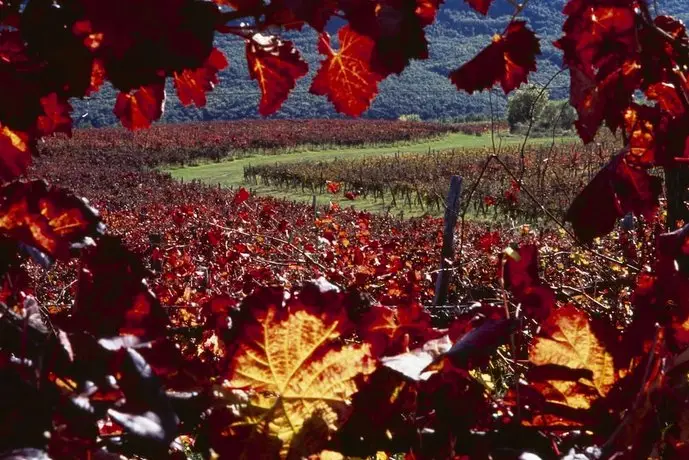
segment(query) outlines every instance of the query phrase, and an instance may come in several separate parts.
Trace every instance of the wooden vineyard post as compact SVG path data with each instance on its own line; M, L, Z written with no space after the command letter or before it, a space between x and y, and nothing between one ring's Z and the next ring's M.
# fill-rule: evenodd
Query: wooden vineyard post
M449 268L452 266L454 258L454 233L459 212L462 181L461 177L456 175L451 177L450 188L447 198L444 219L444 229L440 268L436 282L434 302L434 306L444 305L447 300L447 295L449 286L450 274Z
M312 208L313 212L314 220L317 219L317 199L315 193L312 197Z

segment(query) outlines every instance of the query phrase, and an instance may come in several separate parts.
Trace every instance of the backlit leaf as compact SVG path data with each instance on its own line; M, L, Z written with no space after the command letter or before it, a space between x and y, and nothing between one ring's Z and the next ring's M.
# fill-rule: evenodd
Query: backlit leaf
M639 35L637 31L637 18L634 1L586 2L572 0L565 6L565 12L568 16L563 27L564 36L554 44L564 51L564 61L574 77L572 81L570 101L577 111L579 118L576 124L578 131L584 142L591 142L603 121L614 131L622 124L623 118L620 114L629 104L634 91L641 83L641 76L639 58Z
M573 202L566 213L565 219L571 222L575 233L583 242L591 242L594 238L608 234L614 227L617 220L630 212L649 218L655 214L659 205L659 197L662 188L660 178L650 175L646 169L631 166L626 160L627 150L623 148L593 179L580 193Z
M406 351L405 347L414 348L430 339L439 337L439 331L431 327L431 315L418 303L400 305L396 307L374 306L364 315L360 322L361 335L369 342L373 344L376 355L400 353Z
M277 111L288 96L289 92L295 87L296 81L308 73L308 66L294 46L291 41L283 41L271 36L257 34L246 42L246 53L250 77L258 82L262 96L259 106L259 111L264 117Z
M450 79L457 88L471 93L487 89L499 82L503 90L507 94L527 81L529 73L536 70L536 57L540 52L540 44L533 31L529 29L524 21L513 21L503 35L495 35L492 43L471 60L450 74Z
M244 427L251 427L253 442L246 448L257 454L263 446L254 444L264 438L279 438L283 459L291 451L309 454L314 452L303 452L304 448L308 448L310 423L321 424L322 436L335 431L346 419L351 397L357 390L356 376L371 374L377 368L368 345L341 344L340 336L346 321L342 315L332 316L318 313L317 309L297 305L295 309L279 309L273 306L253 312L256 321L245 325L237 341L237 345L227 377L226 387L247 390L251 410L225 430L231 435Z
M114 109L115 114L126 128L133 130L149 128L153 122L159 119L162 115L164 107L165 97L165 90L163 84L152 84L138 89L131 93L119 93L116 102Z
M40 99L45 114L38 117L38 129L42 135L48 135L58 132L62 132L71 135L72 131L72 123L71 116L72 106L67 102L60 99L56 93L53 93Z
M79 248L94 244L93 239L100 236L105 229L97 212L83 200L64 190L51 187L41 180L30 182L14 182L0 189L0 232L36 248L54 258L69 258L73 251Z
M467 3L475 10L484 15L487 15L489 9L493 1L494 0L463 0Z
M15 131L0 123L0 181L9 181L23 174L31 163L31 158L33 147L32 142L29 138L28 134L19 131Z
M582 373L578 379L559 380L555 379L547 380L550 390L544 393L545 399L577 409L588 409L592 401L607 394L620 377L614 361L614 350L609 349L608 342L599 337L594 329L594 321L588 318L584 312L572 306L566 306L552 312L551 316L543 323L541 332L533 341L529 351L529 359L535 366L561 366L568 369L589 371L593 374L591 379L586 379Z
M330 40L328 34L322 34L319 40L319 51L326 57L315 77L310 88L311 93L319 95L326 95L338 111L348 115L357 116L364 112L378 92L378 83L382 80L381 76L371 70L370 65L373 49L375 45L374 41L368 37L359 34L348 26L343 26L338 33L340 46L337 52L331 48Z
M194 70L187 69L180 73L175 73L174 78L174 83L179 98L182 105L187 106L194 104L198 107L203 107L206 103L206 93L212 90L218 82L217 74L221 70L225 69L228 65L227 59L221 51L215 47L202 67Z

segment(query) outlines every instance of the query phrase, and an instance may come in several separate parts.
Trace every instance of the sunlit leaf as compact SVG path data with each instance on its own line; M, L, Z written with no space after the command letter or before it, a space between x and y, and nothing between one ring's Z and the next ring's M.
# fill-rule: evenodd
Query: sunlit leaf
M594 321L588 318L584 312L572 306L566 306L554 311L542 325L541 333L532 342L529 352L529 359L535 366L561 366L568 369L591 372L592 378L585 378L582 373L581 378L564 380L549 378L544 383L547 387L543 387L542 391L547 400L578 409L588 409L594 400L607 394L620 377L620 373L616 368L614 354L615 350L610 348L610 342L600 337L595 329Z
M279 439L282 446L280 455L285 458L290 451L301 452L312 442L308 431L313 423L320 424L325 432L318 435L331 433L344 423L352 395L357 391L356 376L369 374L377 368L368 345L343 345L339 340L344 320L342 316L328 317L305 308L279 310L274 306L255 313L257 322L245 325L237 345L227 377L226 387L247 390L251 412L225 429L231 434L235 428L251 426L252 438L259 442L263 437ZM250 443L248 448L259 453L261 446Z

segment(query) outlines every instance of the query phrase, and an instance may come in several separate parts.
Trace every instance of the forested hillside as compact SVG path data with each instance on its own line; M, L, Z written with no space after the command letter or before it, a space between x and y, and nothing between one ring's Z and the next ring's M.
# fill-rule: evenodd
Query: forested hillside
M475 55L478 51L489 43L494 33L502 31L509 20L514 8L505 0L499 0L492 6L488 20L474 12L461 0L448 0L441 10L436 23L429 27L427 34L430 44L430 58L425 61L416 61L399 76L392 76L381 83L380 93L364 116L372 118L396 118L404 114L418 114L424 119L438 120L476 116L487 117L490 113L490 101L487 93L470 95L457 91L447 77L452 70ZM169 97L163 122L250 118L258 118L257 105L260 96L256 82L250 80L246 64L244 43L234 36L220 35L217 43L229 59L230 66L220 74L220 83L203 109L181 107L174 94L173 88L168 88ZM542 54L538 63L539 71L532 80L543 84L558 73L561 63L560 55L551 43L560 35L563 19L562 10L565 0L536 0L529 3L524 14L542 40ZM301 80L275 118L317 118L338 116L327 99L308 94L309 83L320 61L315 33L300 33L293 36L293 40L309 64L311 73ZM92 98L74 103L78 126L100 126L115 124L116 120L112 113L113 92L106 89ZM657 0L657 8L685 20L689 19L689 6L682 0ZM551 82L551 95L555 98L567 98L568 75L563 72ZM493 107L496 113L504 112L505 100L501 92L493 95ZM340 24L330 24L329 31L334 33Z

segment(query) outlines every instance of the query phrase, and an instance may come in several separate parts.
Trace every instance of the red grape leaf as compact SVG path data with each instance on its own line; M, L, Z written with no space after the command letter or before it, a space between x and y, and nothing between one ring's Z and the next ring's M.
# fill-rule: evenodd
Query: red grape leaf
M357 0L340 0L340 5L349 23L351 29L372 39L375 44L370 61L370 68L376 73L385 77L391 74L400 74L407 66L411 59L428 59L428 44L425 36L424 27L432 23L435 19L439 3L434 0L385 0L381 1Z
M71 136L72 130L72 122L71 115L72 107L67 101L62 99L55 93L51 94L40 99L43 108L44 114L38 117L38 129L41 135L49 135L58 132L62 132Z
M373 345L373 351L375 355L394 354L406 351L406 347L415 347L433 338L439 337L440 332L431 326L431 317L420 304L413 303L398 306L394 308L385 306L373 306L361 319L359 329L362 337Z
M518 87L527 80L529 72L536 70L536 55L540 54L540 44L533 31L529 29L524 21L512 21L503 35L494 35L493 42L470 61L461 66L450 74L450 78L457 88L471 93L490 88L498 82L506 94Z
M368 344L343 343L342 337L354 326L349 325L342 304L334 305L327 301L342 296L332 285L320 284L304 288L302 292L291 298L285 307L270 305L243 305L250 317L241 324L237 339L233 341L234 352L227 374L226 388L248 392L246 402L236 412L236 419L223 428L228 442L237 442L237 438L245 439L244 448L255 456L262 452L272 440L282 445L279 458L287 458L288 453L300 452L299 459L309 455L317 439L323 441L347 420L350 399L358 390L360 379L372 373L378 367ZM315 434L310 423L317 422L320 429Z
M83 200L61 189L50 187L43 181L33 181L31 182L15 182L7 185L0 189L0 232L36 248L53 257L60 258L68 258L74 250L93 243L93 239L104 233L104 227L96 211Z
M502 266L502 275L505 285L520 303L528 316L534 317L538 320L546 319L555 305L555 295L551 288L541 282L538 272L538 248L534 245L521 246L518 251L505 255L505 261Z
M586 374L579 374L577 379L558 380L553 372L543 373L551 379L545 381L550 389L542 388L546 400L578 409L589 409L593 401L606 395L621 376L615 364L616 349L610 346L611 338L601 337L597 330L602 329L582 311L573 306L569 305L553 311L551 315L541 326L541 331L531 344L529 352L529 359L535 366L558 366L573 370L589 371L592 378L588 379Z
M149 128L153 121L159 120L162 115L165 99L165 90L163 84L152 84L140 88L132 93L119 93L116 102L114 110L115 114L126 128L133 130Z
M571 222L576 236L583 242L591 242L594 238L606 235L613 229L617 220L630 212L647 217L652 217L657 211L659 204L659 196L662 190L660 178L651 175L644 169L630 166L625 159L628 153L627 149L622 149L592 180L580 193L570 206L564 219Z
M301 29L304 23L308 24L314 29L319 32L323 32L327 23L337 10L338 6L337 0L273 0L268 7L266 13L266 21L272 25L281 25L288 29Z
M31 163L31 156L34 148L33 141L31 141L28 134L20 131L15 131L0 123L0 181L9 181L25 173L28 167Z
M474 242L474 246L478 249L487 254L492 252L494 247L502 245L502 241L500 232L496 231L491 232L487 230L484 234L480 235L476 241ZM490 196L484 197L484 202L487 206L491 206L495 205L495 199Z
M684 115L685 111L677 91L677 88L672 83L662 82L661 82L650 85L645 91L645 93L648 98L657 102L658 103L658 107L672 116L680 117L680 116Z
M240 187L240 189L236 192L232 201L233 205L237 206L244 202L250 198L250 194L249 193L244 187Z
M475 10L483 15L487 15L489 9L493 1L494 0L463 0L467 3Z
M99 59L94 59L92 63L91 75L90 82L89 86L85 92L87 96L92 94L98 92L105 81L106 77L106 72L103 61Z
M291 41L283 41L273 37L256 34L246 42L246 53L250 77L258 82L262 96L259 106L259 112L266 117L278 110L296 84L297 80L308 73L308 65L301 57Z
M326 95L339 112L352 116L358 116L367 109L378 91L378 82L382 81L382 76L372 71L370 67L371 57L375 44L373 40L352 30L349 26L345 25L339 30L338 34L340 49L336 52L331 48L328 34L322 34L319 41L319 52L326 56L311 85L310 92L317 95Z
M624 121L628 142L628 153L625 158L629 165L645 169L661 165L668 165L673 159L664 157L664 132L665 124L663 123L661 111L658 106L650 106L633 104L624 112Z
M220 9L215 3L184 0L169 2L142 2L134 0L121 0L115 4L105 3L95 0L80 0L78 7L78 21L89 26L80 25L81 32L88 31L87 43L96 49L84 47L83 35L73 37L87 57L93 59L94 54L103 61L108 77L116 89L126 93L158 83L163 84L165 77L170 76L175 72L202 67L212 50L215 29L221 22ZM57 16L54 14L35 14L34 16Z
M570 101L580 116L576 124L579 134L585 142L591 142L603 120L613 131L623 123L622 111L630 104L632 95L641 83L639 56L639 40L636 25L636 14L634 10L634 2L600 2L604 4L594 4L578 1L569 1L564 11L568 16L563 28L564 36L554 44L564 51L564 63L572 72L572 78Z
M596 134L604 119L603 98L594 80L585 73L575 67L570 69L570 104L574 107L578 114L578 120L574 123L578 133L582 140L586 143L592 142Z
M509 254L503 255L504 259L502 266L502 276L506 288L518 290L524 289L540 282L538 271L538 249L536 245L528 245L520 247L517 251L513 251L512 255Z
M406 447L417 435L417 425L409 414L415 413L418 385L405 378L400 374L385 367L381 367L369 376L365 386L352 396L352 414L343 426L338 431L329 447L348 458L366 458L375 452L399 452L406 451ZM407 455L407 460L411 460L411 456Z
M328 192L328 193L335 194L339 193L339 192L341 188L341 183L333 181L326 181L326 188Z
M187 69L180 73L174 73L174 82L178 97L183 106L187 106L194 104L198 107L203 107L206 103L206 93L212 90L218 82L217 74L221 70L225 69L228 65L227 59L221 51L216 48L214 48L203 66L194 70Z
M85 264L80 274L77 295L73 309L71 327L81 331L86 331L100 338L122 335L132 335L146 339L153 339L161 337L165 334L168 317L155 296L148 287L145 279L149 274L138 257L125 248L121 240L115 237L102 237L98 243L85 257Z

